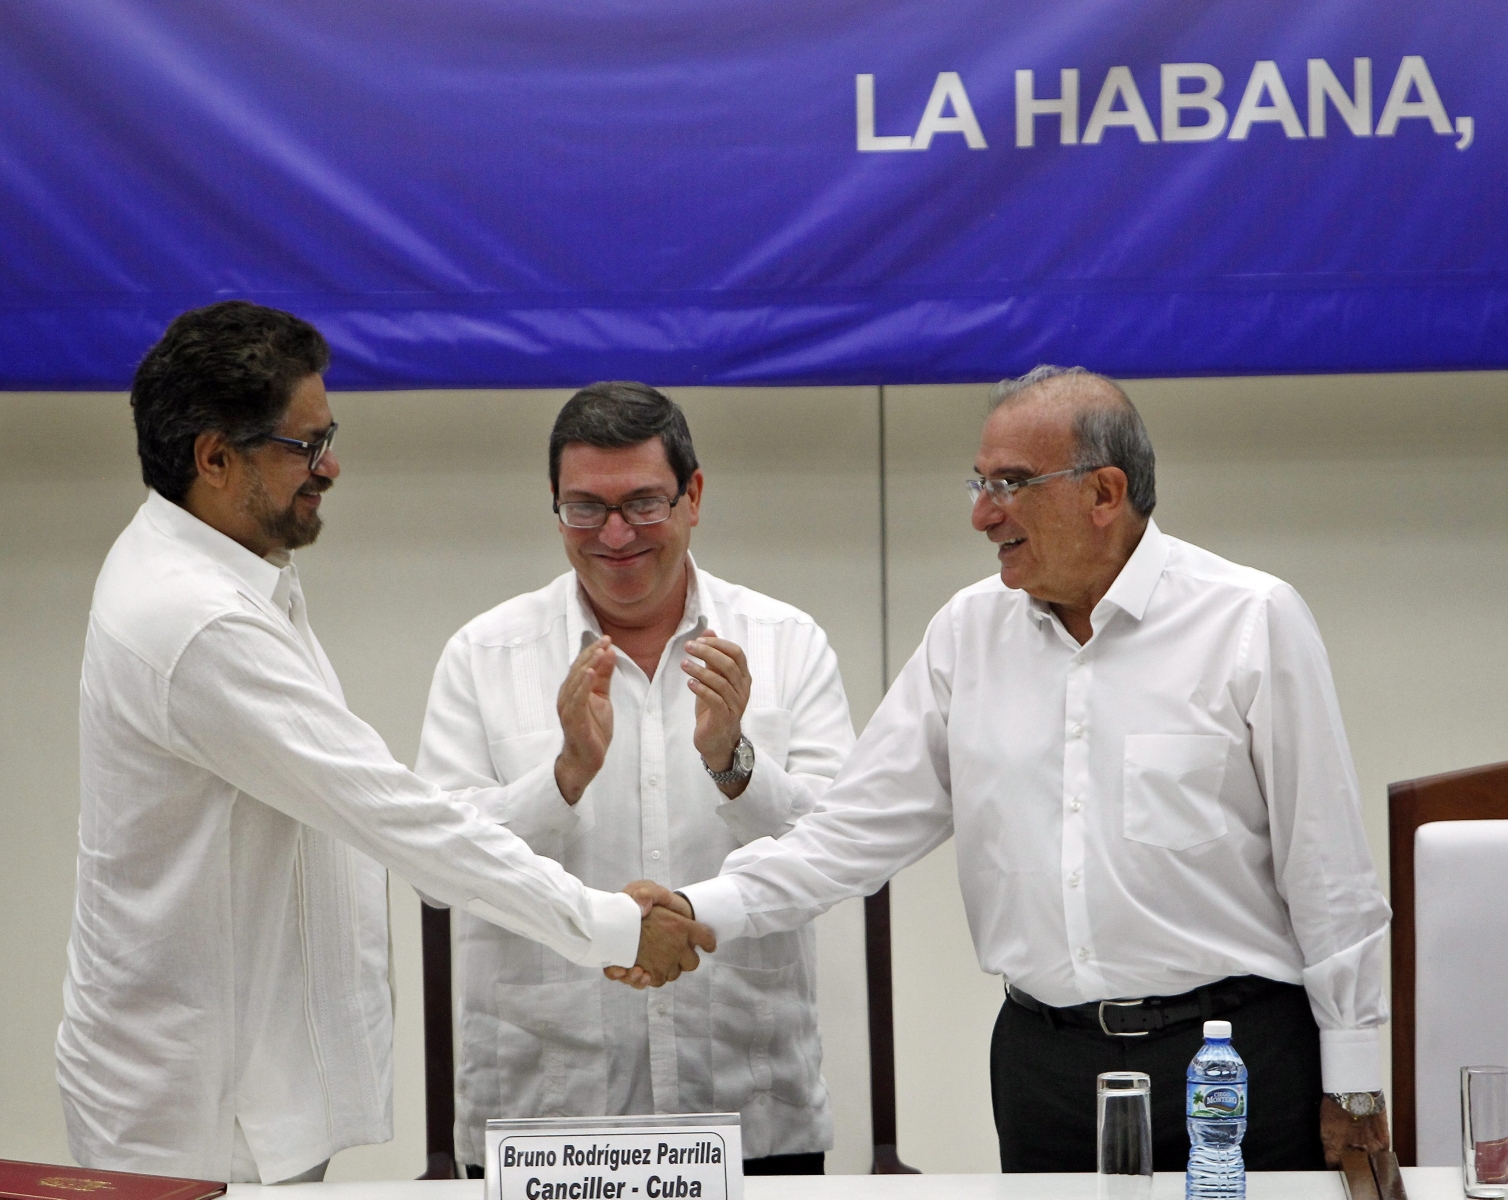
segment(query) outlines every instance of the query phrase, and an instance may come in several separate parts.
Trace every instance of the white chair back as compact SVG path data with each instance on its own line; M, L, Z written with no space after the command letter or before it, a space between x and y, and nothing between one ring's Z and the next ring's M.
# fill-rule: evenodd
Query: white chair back
M1508 820L1451 820L1422 824L1414 840L1416 948L1416 1062L1417 1162L1419 1166L1460 1166L1462 1159L1459 1070L1462 1066L1485 1064L1508 1065Z

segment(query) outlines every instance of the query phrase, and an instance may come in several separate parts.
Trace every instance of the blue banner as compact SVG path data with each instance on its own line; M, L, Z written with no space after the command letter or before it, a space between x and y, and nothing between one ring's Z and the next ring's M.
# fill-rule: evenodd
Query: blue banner
M0 388L119 388L176 311L230 296L287 308L315 321L332 342L334 387L571 386L610 376L673 384L889 383L993 379L1050 360L1127 376L1508 367L1508 19L1490 0L819 0L13 0L0 35Z

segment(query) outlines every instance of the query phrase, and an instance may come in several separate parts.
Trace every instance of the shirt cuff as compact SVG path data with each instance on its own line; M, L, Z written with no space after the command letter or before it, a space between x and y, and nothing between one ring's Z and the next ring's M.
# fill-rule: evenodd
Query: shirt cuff
M742 793L731 800L719 793L722 802L716 811L742 845L765 836L779 836L787 827L791 811L788 777L756 745L753 771Z
M1380 1033L1376 1027L1346 1030L1320 1030L1320 1042L1323 1090L1327 1093L1373 1092L1382 1090L1382 1075L1380 1059Z
M693 907L696 919L711 928L720 946L745 934L747 925L747 915L741 896L733 879L722 876L679 889Z
M640 938L642 916L639 902L623 892L608 892L587 888L586 893L590 908L591 928L591 957L599 967L613 966L632 967L636 962Z
M574 831L587 832L593 823L583 806L584 795L575 807L566 802L556 781L553 754L544 762L537 764L510 786L507 811L493 816L539 851L549 846L548 838L564 838Z

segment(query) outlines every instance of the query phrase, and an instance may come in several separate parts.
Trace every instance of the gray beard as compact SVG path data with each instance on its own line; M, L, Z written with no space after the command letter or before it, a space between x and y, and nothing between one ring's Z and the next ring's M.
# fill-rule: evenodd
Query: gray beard
M251 488L246 501L246 512L250 515L266 538L286 550L292 551L314 543L322 528L322 518L317 510L306 519L299 516L296 506L296 497L286 508L278 509L274 506L259 473L253 472L251 476Z

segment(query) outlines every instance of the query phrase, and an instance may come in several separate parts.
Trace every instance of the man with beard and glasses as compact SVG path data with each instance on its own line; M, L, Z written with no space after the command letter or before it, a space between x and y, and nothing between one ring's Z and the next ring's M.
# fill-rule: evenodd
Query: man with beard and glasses
M180 315L137 369L131 398L148 498L109 553L94 591L80 687L81 808L76 902L57 1045L58 1077L73 1155L86 1167L258 1182L319 1179L336 1150L392 1137L392 1019L385 866L435 897L591 967L638 967L657 985L697 965L695 948L715 947L705 928L669 910L670 894L651 887L632 896L588 888L503 826L478 815L497 804L485 789L444 792L396 763L376 732L348 711L333 669L310 628L291 552L318 537L322 496L341 472L331 446L336 429L321 376L330 359L324 338L298 317L242 302L226 302Z

